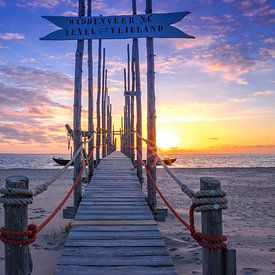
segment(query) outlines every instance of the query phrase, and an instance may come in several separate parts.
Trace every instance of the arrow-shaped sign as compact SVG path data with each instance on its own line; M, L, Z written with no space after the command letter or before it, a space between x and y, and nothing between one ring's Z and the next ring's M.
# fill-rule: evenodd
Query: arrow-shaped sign
M51 16L44 16L44 18L62 29L60 29L40 39L45 40L72 40L95 39L115 39L138 38L152 37L163 38L194 38L194 37L183 32L177 28L170 25L178 22L191 12L176 12L178 13L152 14L128 15L123 16L75 17Z

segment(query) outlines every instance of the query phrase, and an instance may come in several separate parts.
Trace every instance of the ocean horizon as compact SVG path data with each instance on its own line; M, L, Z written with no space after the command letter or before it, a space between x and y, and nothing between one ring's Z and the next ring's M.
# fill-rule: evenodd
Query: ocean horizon
M176 162L170 167L173 168L254 168L261 167L266 168L275 167L275 154L177 154L175 153L171 154L167 153L161 155L164 157L177 158ZM24 154L4 153L0 153L0 169L13 169L17 168L32 169L58 169L62 166L56 164L53 160L53 157L59 157L67 159L70 158L69 154ZM146 154L144 154L145 159Z

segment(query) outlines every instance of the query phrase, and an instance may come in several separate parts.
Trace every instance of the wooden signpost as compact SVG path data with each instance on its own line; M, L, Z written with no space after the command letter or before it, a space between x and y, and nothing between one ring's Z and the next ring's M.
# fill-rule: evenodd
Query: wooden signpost
M82 17L50 16L42 16L55 25L62 29L53 32L44 37L40 38L43 40L62 40L107 39L119 39L157 37L160 38L195 38L187 34L175 27L170 25L177 23L190 13L190 12L185 11L183 12L156 14L148 13L147 14L114 16Z

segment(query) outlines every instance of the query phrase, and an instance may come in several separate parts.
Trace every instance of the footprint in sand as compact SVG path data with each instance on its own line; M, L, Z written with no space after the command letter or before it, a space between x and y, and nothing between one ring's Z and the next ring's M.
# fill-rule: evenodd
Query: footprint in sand
M260 274L260 271L262 270L255 268L243 268L242 270L242 274L245 275L249 275Z

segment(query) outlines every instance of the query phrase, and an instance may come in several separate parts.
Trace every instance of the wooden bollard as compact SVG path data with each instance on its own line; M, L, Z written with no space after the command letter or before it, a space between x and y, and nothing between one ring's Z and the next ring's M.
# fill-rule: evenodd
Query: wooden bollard
M5 245L5 275L29 275L29 246L17 247ZM28 231L28 205L8 205L4 204L5 224L6 230L11 231ZM19 189L29 189L29 179L24 176L14 176L6 178L6 188ZM19 237L20 239L23 237Z
M224 275L224 254L223 249L211 249L203 248L203 256L202 265L203 275ZM215 210L203 211L201 212L202 228L202 232L210 236L220 236L223 234L222 221L222 209L217 209L219 210ZM220 181L212 178L206 177L202 177L200 180L200 190L221 190L221 185Z

